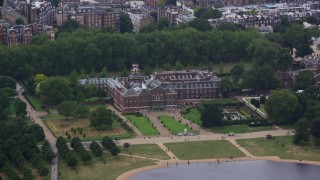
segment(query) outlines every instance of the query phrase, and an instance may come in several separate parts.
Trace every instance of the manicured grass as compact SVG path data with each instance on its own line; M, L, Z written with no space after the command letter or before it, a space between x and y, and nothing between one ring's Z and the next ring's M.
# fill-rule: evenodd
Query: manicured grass
M36 97L35 96L27 95L27 97L29 101L33 106L35 109L35 110L39 111L43 111L45 110L41 109L41 104L40 100Z
M214 132L219 133L225 134L230 132L234 132L236 134L247 133L251 132L264 131L272 130L273 128L272 126L268 126L254 127L250 127L247 125L229 125L227 126L222 126L213 128Z
M224 71L222 72L227 73L231 72L230 71L235 65L240 64L240 60L236 62L230 62L226 63L226 62L222 64L223 68ZM251 62L244 61L243 64L246 70L249 70L251 68L252 64ZM220 64L214 64L213 67L213 71L219 73L220 73Z
M106 130L98 131L91 127L90 126L90 120L87 118L74 118L66 120L67 119L63 118L61 119L44 119L44 123L48 126L52 133L57 137L62 136L66 138L67 138L66 133L67 132L71 135L71 139L73 137L79 137L84 141L101 140L104 136L108 136L111 138L118 136L122 139L125 139L134 137L136 135L132 132L128 132L124 129L123 129L119 121L114 121L112 125L112 129L108 130ZM71 131L72 128L76 129L81 128L82 130L82 134L78 131L75 133ZM84 133L86 136L84 139L83 136Z
M291 130L295 128L294 124L287 124L285 125L280 125L281 128L287 130Z
M154 161L145 159L130 157L118 155L116 158L108 154L104 154L103 157L99 157L99 158L92 156L94 158L90 164L86 165L79 161L79 163L75 170L73 170L66 165L63 160L59 160L58 170L59 169L58 179L65 180L75 180L102 179L114 180L120 175L125 172L141 167L154 165L155 163Z
M165 143L164 145L171 151L180 159L185 160L201 159L220 158L238 157L242 157L245 155L229 142L220 140L221 141L203 141L193 142L171 143Z
M51 110L50 109L50 114L45 115L41 117L43 120L58 119L62 119L66 117L59 115L55 110L55 112Z
M320 148L315 146L311 143L304 146L299 146L295 145L292 143L293 139L293 136L284 136L280 137L275 137L275 140L268 140L264 138L247 139L237 140L242 146L254 155L257 156L278 156L283 159L292 159L303 160L320 161Z
M139 156L147 157L164 160L170 159L170 158L158 145L154 144L142 144L140 145L131 145L127 150L123 150L123 147L121 147L121 153L134 155Z
M195 108L191 108L188 113L184 114L182 114L183 118L188 120L192 122L193 123L201 125L202 123L201 119L200 121L201 113Z
M152 126L152 122L147 119L146 117L142 116L130 115L126 115L126 119L127 117L139 130L143 135L150 136L158 135L159 133L157 129Z
M12 98L9 100L9 105L8 114L11 115L15 115L16 113L15 104L14 106L15 100L16 99Z
M179 133L184 132L185 128L186 128L188 132L192 132L192 129L189 127L177 121L173 118L170 116L166 115L163 115L159 116L160 119L168 130L173 134L175 134Z

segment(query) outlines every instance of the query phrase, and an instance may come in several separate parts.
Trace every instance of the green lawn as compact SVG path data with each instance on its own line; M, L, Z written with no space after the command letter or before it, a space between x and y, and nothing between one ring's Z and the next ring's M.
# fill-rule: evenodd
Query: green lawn
M8 113L10 115L15 115L16 113L15 104L14 106L15 102L15 99L14 98L10 98L9 102L9 106Z
M158 145L154 144L142 144L140 145L136 145L132 146L132 145L126 150L121 150L121 153L135 155L140 156L147 157L164 160L170 159L170 158ZM123 146L120 147L123 149Z
M236 62L232 62L224 63L222 64L223 68L223 72L225 73L229 73L230 71L235 65L240 64L240 60ZM251 68L252 64L251 62L245 61L244 60L243 64L246 70L249 70ZM220 64L214 64L213 67L213 71L219 73L220 73Z
M193 123L201 125L202 121L200 120L201 114L196 108L191 108L188 113L184 114L182 114L183 118L188 120L192 122Z
M193 142L171 143L165 143L164 145L171 151L180 159L185 160L201 159L220 158L238 157L242 157L245 155L229 142L220 140L221 141L203 141Z
M234 132L236 134L247 133L251 132L264 131L272 130L273 128L272 126L268 126L254 127L250 127L247 125L229 125L227 126L222 126L213 128L214 132L217 133L226 134L230 132Z
M35 110L39 111L43 111L45 110L41 109L41 104L40 100L36 97L35 96L27 95L27 97L29 101L33 106L35 109Z
M155 164L155 162L151 160L130 157L118 155L117 157L113 157L108 154L104 154L102 158L93 157L93 159L91 163L87 165L83 164L80 160L78 165L74 171L66 165L63 160L59 160L59 164L58 167L59 171L58 180L75 180L102 179L114 180L120 175L125 172L138 168L146 166L150 166Z
M139 130L143 135L150 136L158 135L159 133L157 129L152 126L152 122L147 120L147 118L143 116L139 117L135 115L126 115L126 119L127 117Z
M275 140L267 140L264 138L247 139L237 140L242 146L254 155L257 156L278 156L283 159L290 159L318 161L320 161L320 148L310 144L308 144L304 146L299 146L295 145L292 143L293 139L293 136L284 136L280 137L276 137Z
M159 116L160 119L168 130L173 134L175 134L179 133L184 132L185 128L186 128L188 132L192 132L192 129L189 127L177 121L173 118L170 116L166 115L163 115Z

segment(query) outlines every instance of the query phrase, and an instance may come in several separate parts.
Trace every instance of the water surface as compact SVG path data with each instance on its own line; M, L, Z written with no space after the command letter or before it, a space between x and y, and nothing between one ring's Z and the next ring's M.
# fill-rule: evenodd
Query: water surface
M170 165L169 167L147 171L137 174L130 178L130 180L320 180L320 166L303 164L293 163L284 163L262 160L258 160L256 161L239 161L233 162L211 163L196 163L188 165L186 164Z

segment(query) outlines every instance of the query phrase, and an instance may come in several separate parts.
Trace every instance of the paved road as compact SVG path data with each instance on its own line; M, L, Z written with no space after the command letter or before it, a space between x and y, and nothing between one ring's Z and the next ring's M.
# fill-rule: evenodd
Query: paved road
M22 94L23 89L18 83L16 86L16 90L18 94L18 96L22 101L26 102L27 106L27 111L28 115L32 120L33 122L38 124L43 128L45 135L46 141L47 139L56 155L56 157L52 160L51 173L51 180L57 180L57 174L58 162L57 151L58 153L55 143L56 145L56 139L51 132L39 117L47 113L35 111L26 99Z
M207 135L187 136L172 136L160 137L140 138L130 139L118 140L117 143L122 144L128 142L126 143L135 144L143 144L162 143L175 142L196 141L217 140L221 140L223 136L226 140L230 139L232 140L239 139L246 139L264 137L268 134L270 134L274 136L286 136L288 131L286 130L273 130L271 131L266 131L249 133L241 134L237 134L234 136L230 136L223 134L213 134Z

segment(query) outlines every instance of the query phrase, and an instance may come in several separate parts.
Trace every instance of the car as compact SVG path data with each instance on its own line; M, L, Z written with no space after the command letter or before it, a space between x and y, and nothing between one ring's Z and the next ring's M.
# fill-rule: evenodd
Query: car
M235 135L234 132L230 132L229 131L228 136L234 136Z
M118 140L120 140L120 138L121 137L117 136L113 139Z

